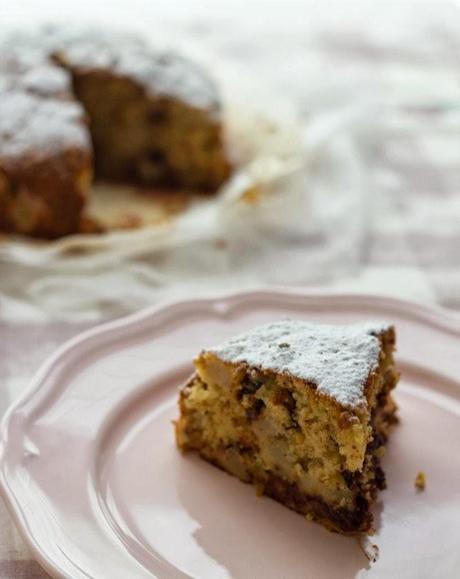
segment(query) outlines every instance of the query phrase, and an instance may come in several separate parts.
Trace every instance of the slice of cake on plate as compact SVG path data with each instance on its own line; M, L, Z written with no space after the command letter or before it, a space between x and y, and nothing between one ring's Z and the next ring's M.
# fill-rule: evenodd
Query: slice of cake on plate
M176 424L176 435L179 448L184 451L195 450L205 459L244 481L255 484L260 492L338 532L345 533L373 532L371 508L379 489L385 488L385 479L380 463L390 426L396 421L396 407L390 394L398 379L393 360L395 333L392 326L380 322L348 325L321 325L297 321L280 321L253 329L216 347L203 351L195 361L196 372L182 390L180 396L180 416Z

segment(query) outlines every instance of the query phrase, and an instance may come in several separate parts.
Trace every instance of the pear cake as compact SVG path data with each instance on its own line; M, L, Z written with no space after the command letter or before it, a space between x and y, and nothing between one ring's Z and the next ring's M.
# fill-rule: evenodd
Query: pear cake
M179 402L180 415L175 424L177 444L182 451L197 451L201 457L245 482L254 484L258 491L334 531L346 534L373 533L372 506L380 489L385 489L385 477L380 465L390 427L396 420L396 406L390 394L399 379L394 364L395 332L393 326L383 323L363 323L348 325L324 325L286 320L255 328L216 347L202 351L195 361L195 373L181 390Z
M93 177L116 183L185 190L189 192L214 193L229 176L231 168L224 137L223 112L217 85L207 73L186 58L172 52L156 49L135 35L97 31L68 34L55 29L43 30L36 34L8 36L0 45L0 231L51 239L80 232L84 229L86 207Z

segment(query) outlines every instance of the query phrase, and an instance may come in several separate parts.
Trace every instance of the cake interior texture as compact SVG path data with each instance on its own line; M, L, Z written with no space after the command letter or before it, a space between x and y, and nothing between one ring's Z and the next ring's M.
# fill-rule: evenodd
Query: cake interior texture
M146 95L143 85L118 76L107 70L85 70L73 69L75 95L87 111L95 156L95 175L104 179L148 185L160 184L181 187L186 187L206 192L215 191L228 175L228 163L222 152L221 124L205 111L191 107L176 99Z
M373 533L373 519L371 509L379 490L385 488L385 477L380 465L390 426L396 422L396 406L390 394L399 379L392 360L396 333L390 325L324 326L286 321L259 328L232 340L220 347L202 352L195 361L196 372L180 393L180 416L176 424L176 435L179 448L184 451L195 450L206 460L246 482L255 484L259 491L335 531L343 533Z

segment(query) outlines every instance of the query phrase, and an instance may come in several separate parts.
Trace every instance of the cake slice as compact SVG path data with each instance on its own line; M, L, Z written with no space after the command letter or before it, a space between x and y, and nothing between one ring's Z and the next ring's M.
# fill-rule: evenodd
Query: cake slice
M182 390L180 396L180 416L176 424L177 444L182 451L196 450L205 459L246 482L255 484L260 493L267 495L331 529L343 533L369 533L373 531L372 505L379 489L385 488L385 479L380 463L390 426L396 421L395 405L390 394L398 379L393 360L395 333L392 326L380 323L345 325L320 325L298 321L280 321L253 329L217 347L203 351L195 361L196 372Z

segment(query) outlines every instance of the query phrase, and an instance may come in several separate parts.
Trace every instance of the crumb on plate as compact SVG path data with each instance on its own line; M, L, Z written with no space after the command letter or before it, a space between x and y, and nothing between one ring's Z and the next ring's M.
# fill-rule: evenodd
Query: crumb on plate
M424 472L420 471L419 471L416 476L414 484L418 492L424 491L426 487L426 477Z

